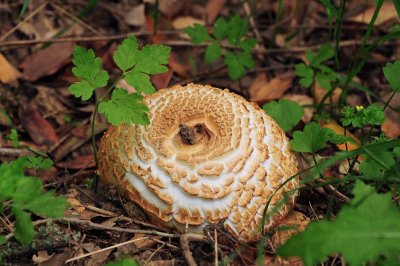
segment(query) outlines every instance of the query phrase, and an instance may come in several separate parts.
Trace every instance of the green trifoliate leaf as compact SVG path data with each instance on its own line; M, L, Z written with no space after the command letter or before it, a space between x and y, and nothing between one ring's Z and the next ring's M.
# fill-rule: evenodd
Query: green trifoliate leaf
M215 37L218 41L220 41L226 37L227 37L229 29L229 27L228 23L224 18L220 17L221 18L218 18L214 24L213 31L213 33Z
M25 203L30 201L41 194L42 183L39 178L29 177L24 177L26 176L22 177L18 178L20 179L13 181L16 182L16 187L12 197L15 202L21 203Z
M322 63L328 60L334 56L335 54L334 48L329 44L325 44L321 46L316 56L311 59L310 64L312 66L318 66Z
M295 65L295 71L296 75L300 77L300 84L306 88L308 88L312 85L314 76L314 72L313 69L303 63L301 63Z
M228 42L232 45L238 46L242 38L244 37L248 30L248 20L243 20L240 16L236 14L229 19L228 26L229 27L228 34Z
M106 86L109 78L108 73L104 70L102 70L102 61L99 57L95 57L94 51L91 49L88 50L79 46L75 46L73 53L73 62L75 66L71 69L74 76L82 80L71 85L70 88L71 93L76 97L81 97L83 101L88 99L92 96L94 89Z
M233 79L237 79L244 75L245 73L245 68L238 58L237 55L231 52L227 51L225 54L225 59L224 61L227 66L228 66L228 70L229 76Z
M27 245L31 243L33 239L35 234L32 222L29 214L18 207L14 205L12 209L14 215L16 220L15 223L15 230L14 235L17 240L23 245Z
M138 56L138 63L135 67L135 72L142 72L148 74L157 74L166 72L169 69L165 65L167 64L170 56L171 48L167 46L161 45L147 45L139 51Z
M393 63L389 63L389 61L383 69L383 72L390 85L394 91L399 93L400 91L400 60L398 60Z
M150 80L150 76L146 74L133 71L135 72L129 72L125 77L126 82L130 85L134 87L138 93L142 92L146 94L151 94L155 92L155 89L153 85Z
M49 170L54 163L51 159L42 157L40 156L27 156L26 158L25 167L29 168L40 169L44 169Z
M268 103L263 106L264 111L273 118L284 131L290 131L293 127L297 125L304 113L303 107L296 102L284 99L280 99L279 101L272 101Z
M217 42L213 42L212 44L207 47L205 54L205 59L206 63L212 63L216 61L221 55L221 47L219 43Z
M101 102L99 106L99 112L104 113L108 121L114 125L119 125L123 123L128 124L138 124L145 125L150 123L148 116L147 117L148 108L142 101L143 97L137 93L128 94L126 90L122 89L118 89L112 92L111 100L105 102Z
M118 67L124 72L125 72L130 69L137 63L138 51L138 44L136 39L133 35L123 40L122 44L118 46L114 54L113 58Z
M183 30L190 36L192 44L200 44L211 39L210 35L209 35L207 30L204 26L197 23L192 27L188 27Z
M64 211L68 209L68 203L66 199L61 197L56 197L53 191L49 191L35 198L23 206L25 210L26 209L38 215L46 217L54 218L58 218L64 216Z
M329 130L323 128L315 122L311 122L311 123L305 126L303 131L294 131L293 138L290 142L293 150L299 152L303 152L314 153L323 148L325 148L329 139Z
M344 206L333 222L327 220L316 222L312 222L305 231L294 236L277 250L277 254L284 257L297 256L301 258L305 265L313 265L324 260L328 256L337 253L343 255L345 261L352 265L366 265L372 260L377 258L382 255L386 257L398 256L400 249L400 211L392 202L391 194L377 194L372 187L367 186L360 181L357 181L353 192L355 196L348 205Z

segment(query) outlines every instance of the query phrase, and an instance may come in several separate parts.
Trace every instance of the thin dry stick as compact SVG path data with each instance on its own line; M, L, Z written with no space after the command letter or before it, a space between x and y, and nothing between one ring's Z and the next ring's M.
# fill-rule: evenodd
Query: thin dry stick
M148 239L148 237L141 237L143 238L139 238L131 240L111 246L98 250L85 254L72 258L67 260L66 263L69 263L86 257L99 253L109 250L132 243L143 240Z
M218 266L218 246L217 231L215 227L214 229L214 245L215 261L215 266Z
M0 38L0 43L6 39L9 36L22 26L24 24L27 22L34 16L44 8L48 3L46 0L45 2L38 7L38 8L28 15L25 19L20 22L14 27L11 29Z
M152 253L149 257L144 264L145 265L146 265L150 262L154 255L158 253L165 245L165 243L163 244Z
M192 253L189 246L189 242L192 241L205 241L207 240L205 236L203 235L191 233L185 233L187 234L183 234L180 238L180 242L182 249L182 251L188 265L191 266L195 266L197 265L192 255Z
M50 2L53 8L69 17L76 22L84 27L98 36L100 36L103 34L91 26L83 21L60 6L58 4Z
M35 155L34 153L28 150L24 149L8 148L4 148L0 147L0 155L3 156L26 156Z

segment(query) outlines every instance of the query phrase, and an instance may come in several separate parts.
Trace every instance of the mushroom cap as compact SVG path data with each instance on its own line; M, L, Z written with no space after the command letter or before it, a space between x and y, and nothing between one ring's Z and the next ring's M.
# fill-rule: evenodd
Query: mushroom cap
M225 228L241 241L252 242L259 240L263 234L260 228L265 206L271 195L290 177L297 173L297 159L291 151L288 139L277 123L255 104L247 101L241 97L228 91L204 85L189 84L161 90L151 96L146 96L144 100L149 108L150 124L146 126L138 125L129 125L111 126L102 138L99 153L99 173L102 183L117 186L125 196L138 204L161 224L183 231L202 232L205 225L223 222ZM300 181L296 177L287 182L273 197L267 209L268 218L265 222L265 230L269 230L280 223L292 208L296 193L288 193L288 200L283 204L279 204L286 192L295 189Z

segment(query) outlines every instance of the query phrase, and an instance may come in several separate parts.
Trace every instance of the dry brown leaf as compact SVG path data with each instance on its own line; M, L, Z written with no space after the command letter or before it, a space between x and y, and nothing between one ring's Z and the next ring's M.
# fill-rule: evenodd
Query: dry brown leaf
M351 138L355 141L355 143L347 142L343 144L338 144L336 145L339 150L346 150L351 151L359 148L360 142L360 141L356 136L349 132L346 132L346 135ZM335 123L329 122L325 122L327 123L321 123L323 128L329 128L333 130L336 133L343 136L345 131L344 128L339 125ZM347 150L346 147L346 143L347 145Z
M271 100L275 100L281 98L287 89L288 90L292 85L292 84L294 77L293 73L286 73L286 74L278 76L272 79L268 82L263 85L260 86L258 91L256 93L251 99L251 101L256 102L260 105L261 105Z
M169 19L176 17L179 14L187 7L190 1L174 0L160 0L159 3L159 9L161 13L162 13Z
M10 84L14 86L17 86L17 80L21 75L21 74L15 67L10 64L4 56L0 53L0 82L6 84Z
M168 87L168 85L172 77L174 72L172 69L168 69L168 71L160 74L156 74L151 76L151 80L157 90L163 89Z
M139 4L141 5L138 5L129 10L124 17L124 20L128 25L133 26L143 26L145 23L145 5L143 4Z
M23 70L23 78L24 78L30 81L35 81L42 77L53 74L63 67L65 65L70 62L73 50L73 43L56 43L58 44L53 44L49 47L43 50L40 50L33 54L25 58L21 65L20 65Z
M226 2L226 0L209 0L206 5L205 10L206 15L207 19L207 23L213 23L214 21L218 16L224 6Z
M158 243L152 239L148 238L144 238L147 236L144 234L135 234L135 235L132 239L132 240L137 239L143 238L145 239L138 240L134 242L134 245L140 250L146 249L150 248L156 244ZM152 237L155 238L160 238L158 237Z
M40 113L36 108L34 104L30 103L24 111L21 116L21 120L22 124L26 130L30 137L31 137L35 144L40 145L52 146L60 140L56 132L56 131L53 127Z
M38 264L46 261L50 259L55 255L53 254L49 255L46 250L41 250L37 252L37 256L35 253L32 257L32 261L36 264Z
M327 89L321 87L317 81L315 84L315 86L313 91L315 100L318 103L320 103L328 91ZM337 87L338 88L335 88L330 98L329 96L325 101L325 103L337 103L339 100L342 89Z
M304 113L302 119L303 122L307 124L308 123L312 120L312 118L314 115L314 109L312 106L314 101L313 100L312 98L306 95L298 94L286 94L288 95L284 95L283 98L294 101L303 106L310 105L311 107L304 107Z
M305 215L299 212L293 211L284 221L280 226L283 226L294 227L293 229L281 231L276 231L271 237L271 244L275 247L281 245L287 241L290 237L301 232L305 230L310 221L310 219Z
M387 22L391 20L398 19L398 15L394 6L393 1L385 1L382 6L380 10L377 18L374 25L378 26ZM375 9L375 4L371 4L366 10L354 17L349 19L349 20L362 23L369 24L373 16Z
M179 17L173 20L172 23L173 28L179 30L183 30L184 28L194 26L195 24L199 24L204 25L204 21L193 17L191 16L181 16L183 17Z
M386 118L384 122L381 127L381 129L385 134L387 137L391 138L395 138L400 137L400 117L399 113L394 111L389 108L388 107L385 111L385 116Z
M263 85L267 84L269 79L268 78L266 73L264 72L259 72L256 77L252 80L251 85L250 85L248 90L251 98L255 97L256 95Z
M66 260L71 257L71 253L69 250L65 249L63 253L56 254L49 259L45 261L38 264L38 266L61 266L66 265Z

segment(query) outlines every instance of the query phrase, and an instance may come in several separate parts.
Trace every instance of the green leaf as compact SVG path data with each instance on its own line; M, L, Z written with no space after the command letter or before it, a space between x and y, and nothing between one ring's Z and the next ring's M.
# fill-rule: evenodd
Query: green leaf
M221 17L219 17L214 24L213 31L213 33L215 37L218 41L220 41L226 37L227 37L229 28L228 22L223 18Z
M314 122L312 122L305 126L303 132L299 131L294 131L293 138L290 142L293 150L299 152L303 152L314 153L323 148L325 148L329 139L329 132L327 129L323 128L318 124Z
M311 60L310 65L313 66L319 66L321 63L326 61L333 57L335 54L335 52L333 46L329 44L325 44L321 46L316 56Z
M246 67L244 68L250 69L254 68L254 64L255 64L253 59L251 53L247 51L243 51L236 54L237 58L242 65Z
M237 46L239 45L242 38L244 37L248 30L248 20L243 20L240 16L236 14L229 19L228 26L229 27L228 34L228 42L232 45Z
M15 227L14 235L17 240L23 245L27 245L31 243L33 239L35 234L32 222L29 214L21 209L13 205L12 210L14 215L16 219L14 227Z
M26 159L25 166L26 168L43 169L49 170L54 163L51 159L39 156L27 156Z
M2 245L6 243L7 241L4 235L0 235L0 245Z
M138 51L138 44L136 39L133 35L123 40L122 44L118 46L114 54L113 58L118 67L124 72L125 72L130 69L137 63Z
M244 39L240 42L239 47L243 49L243 50L247 52L251 52L251 50L255 47L256 43L257 43L255 38L251 38L247 39L248 38Z
M383 72L390 85L394 91L399 93L400 91L400 60L398 60L393 63L389 63L389 61L383 69Z
M30 201L40 195L42 187L42 183L40 179L39 178L27 177L23 176L13 182L16 182L16 187L14 192L12 196L13 200L18 203L25 203Z
M64 211L68 209L68 203L66 199L62 197L55 196L53 191L49 191L35 198L27 204L23 205L24 209L26 209L38 215L46 217L55 218L64 217Z
M388 151L378 153L374 153L373 156L369 155L368 153L363 156L364 160L361 162L359 167L360 171L363 175L369 176L373 176L377 177L377 179L382 176L383 172L388 170L396 163L394 158L394 154L393 153ZM379 163L377 159L381 161Z
M139 266L139 265L135 260L127 258L125 258L112 262L107 263L105 266Z
M385 118L384 112L382 107L377 104L372 104L365 108L361 106L354 107L356 108L346 106L343 110L344 117L342 119L342 124L345 126L352 124L352 126L360 128L367 125L380 125L384 122Z
M329 142L336 144L343 144L348 141L354 143L355 141L351 138L348 136L343 135L339 134L338 134L333 130L329 128L326 128L329 140Z
M208 64L215 62L221 55L221 47L219 43L217 42L213 42L212 44L207 47L205 54L205 59L206 63L210 63Z
M133 71L135 72L129 72L125 77L126 82L130 85L134 87L138 93L142 92L146 94L151 94L155 92L156 91L153 85L150 80L150 76L146 74Z
M234 53L227 51L225 54L225 59L224 61L227 66L228 66L228 72L230 77L235 80L239 78L245 74L245 68Z
M138 124L145 125L150 123L148 116L147 117L148 108L142 101L143 97L137 93L128 94L126 90L122 89L118 89L113 91L112 95L111 100L100 103L99 108L99 113L104 113L108 121L114 125L119 125L123 123L128 124Z
M7 139L9 139L12 143L14 148L18 148L19 146L19 139L17 130L14 128L12 128L10 133L7 137Z
M166 72L169 69L164 65L168 64L169 59L171 50L171 48L167 46L161 45L147 45L139 51L138 56L138 63L135 67L135 72L142 72L148 74L157 74Z
M301 63L295 65L295 71L296 75L300 77L300 84L306 88L308 88L312 85L314 76L314 72L313 69L303 63Z
M312 265L322 261L328 256L337 253L342 254L346 262L352 265L364 265L383 254L389 257L400 254L400 222L400 212L398 208L393 205L390 193L384 194L377 194L372 187L368 186L357 180L353 192L355 196L348 205L344 206L333 222L328 221L312 222L305 231L294 236L277 250L277 254L284 257L297 256L301 258L306 265Z
M109 77L107 72L104 70L102 70L102 61L99 57L95 57L94 51L91 49L88 50L84 48L79 46L75 46L73 53L73 62L75 66L71 69L74 76L80 78L81 81L76 82L70 86L70 90L72 94L76 97L81 97L83 101L89 99L92 95L94 90L97 88L103 87L107 85Z
M23 5L20 12L19 17L23 17L22 16L25 12L28 6L29 6L30 0L24 0L23 3Z
M184 29L184 33L185 32L190 36L191 40L192 43L197 45L209 40L211 40L211 38L207 31L207 30L204 26L197 23L192 27L188 27Z
M263 106L264 111L273 118L284 131L290 131L293 127L297 125L304 113L303 107L296 102L285 99L281 99L278 101L272 101L268 103Z
M393 154L398 158L400 158L400 147L395 147L393 150Z
M11 199L15 191L17 184L17 180L24 178L24 173L23 171L25 162L25 158L21 157L16 160L6 163L0 164L0 200L6 200Z

